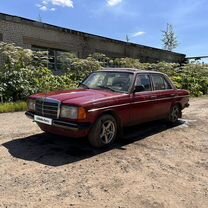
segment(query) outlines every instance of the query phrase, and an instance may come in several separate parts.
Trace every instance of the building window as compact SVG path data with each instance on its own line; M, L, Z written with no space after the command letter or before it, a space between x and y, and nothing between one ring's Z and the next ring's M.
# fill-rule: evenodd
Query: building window
M61 69L62 65L61 60L60 62L60 58L65 52L66 54L66 51L62 51L57 49L47 48L36 46L32 46L32 50L37 51L47 51L48 53L48 68L52 70L57 71Z
M0 33L0 41L3 41L3 35L4 34Z

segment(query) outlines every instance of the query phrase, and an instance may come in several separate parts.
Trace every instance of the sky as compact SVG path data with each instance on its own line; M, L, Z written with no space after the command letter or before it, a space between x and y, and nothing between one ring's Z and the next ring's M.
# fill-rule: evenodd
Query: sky
M207 0L0 0L0 12L23 17L35 20L41 19L41 21L47 23L80 31L120 40L126 41L126 36L128 36L130 42L158 48L162 48L162 31L167 29L166 28L167 23L172 25L180 45L173 51L186 54L188 57L193 56L197 56L208 55L208 4Z

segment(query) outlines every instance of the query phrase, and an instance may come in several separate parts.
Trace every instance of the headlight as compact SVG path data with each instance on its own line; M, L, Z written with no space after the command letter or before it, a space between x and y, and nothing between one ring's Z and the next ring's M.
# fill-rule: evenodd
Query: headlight
M86 113L85 109L81 107L67 106L62 106L61 109L60 117L64 118L75 119L85 119L86 117Z
M35 109L36 101L33 99L29 99L28 102L28 109L34 111L35 111Z

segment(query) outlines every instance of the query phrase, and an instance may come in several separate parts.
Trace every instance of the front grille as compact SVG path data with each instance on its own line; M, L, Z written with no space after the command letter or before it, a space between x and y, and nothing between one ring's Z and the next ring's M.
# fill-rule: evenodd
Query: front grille
M36 100L36 102L35 113L38 115L50 118L58 118L59 114L59 103L60 105L59 101L51 99L40 99Z

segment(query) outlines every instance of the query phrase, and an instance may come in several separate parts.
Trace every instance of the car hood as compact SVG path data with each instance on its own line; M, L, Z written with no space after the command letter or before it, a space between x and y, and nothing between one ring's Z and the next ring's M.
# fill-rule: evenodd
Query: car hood
M79 89L75 90L69 90L46 93L41 93L30 97L37 98L45 98L54 99L60 101L64 104L81 105L86 105L91 103L91 104L104 101L111 98L114 99L117 97L118 97L122 94L120 93L102 90L84 89Z

